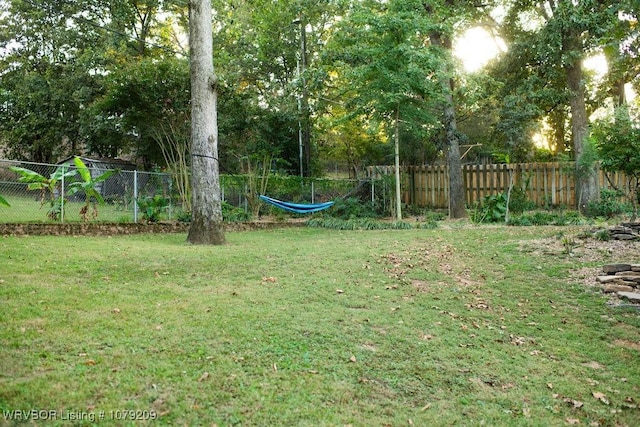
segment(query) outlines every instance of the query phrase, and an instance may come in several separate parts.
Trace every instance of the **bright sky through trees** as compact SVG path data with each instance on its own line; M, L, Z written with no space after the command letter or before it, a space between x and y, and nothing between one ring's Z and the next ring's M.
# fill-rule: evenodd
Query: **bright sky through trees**
M484 29L480 27L473 27L464 32L454 43L454 48L455 56L463 62L464 67L466 72L476 72L486 65L488 61L496 57L498 54L507 50L506 45L502 39L494 37Z

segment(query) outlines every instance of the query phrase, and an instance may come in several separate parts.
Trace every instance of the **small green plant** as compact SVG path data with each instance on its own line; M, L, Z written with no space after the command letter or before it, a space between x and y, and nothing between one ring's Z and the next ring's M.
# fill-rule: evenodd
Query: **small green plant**
M10 207L10 205L7 201L6 199L1 196L0 197L0 205L1 205L5 206Z
M47 213L47 217L54 221L59 220L62 213L63 203L63 198L60 194L60 185L61 181L68 177L76 176L76 170L70 169L65 165L57 168L48 178L36 172L29 169L18 167L10 167L9 169L20 175L18 181L27 184L27 190L39 190L41 194L40 196L41 208L49 199L50 203L50 208Z
M191 212L180 209L179 209L176 215L176 218L178 222L187 223L191 221Z
M222 212L223 220L227 222L242 222L250 220L250 214L242 208L236 207L232 205L227 202L223 201L222 204Z
M564 249L563 248L563 253L567 254L571 254L576 246L576 242L573 236L564 235L566 236L562 236L561 241L562 244Z
M146 196L138 199L137 203L143 218L146 222L154 223L159 221L162 213L167 210L169 203L169 199L161 194L157 194L154 196Z
M73 182L69 186L69 194L80 192L84 193L85 199L85 204L81 209L79 213L84 222L89 220L89 208L92 207L91 219L95 219L98 215L97 204L104 205L105 201L100 193L97 189L97 185L111 177L117 170L108 170L98 176L93 178L89 169L79 157L75 157L74 161L78 174L82 180Z
M484 197L481 203L477 204L471 215L471 220L476 223L483 223L487 222L489 223L504 222L507 209L507 197L505 193L501 193L496 195L489 195Z
M596 231L593 236L596 240L603 241L609 241L611 238L609 231L605 229L603 229Z

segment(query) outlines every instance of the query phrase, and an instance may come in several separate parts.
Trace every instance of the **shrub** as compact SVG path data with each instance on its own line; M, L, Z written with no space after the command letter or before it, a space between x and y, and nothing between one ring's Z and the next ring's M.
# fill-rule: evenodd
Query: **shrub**
M222 205L222 212L223 220L227 222L241 222L248 221L251 217L249 213L242 208L236 207L223 200Z
M610 218L628 211L628 206L619 199L625 195L621 192L616 190L606 189L602 189L600 193L600 200L596 202L594 201L590 202L588 206L589 216Z
M373 208L370 203L363 203L359 198L348 198L346 199L338 199L334 205L325 214L329 216L346 220L356 218L378 218L379 216Z
M569 225L580 225L585 224L585 219L578 212L572 211L565 213L539 211L530 213L526 213L516 216L510 217L508 225L519 226L531 226L554 225L560 226Z
M156 194L155 196L146 196L138 199L137 203L143 219L149 222L154 223L159 221L162 213L168 208L169 204L169 199L160 194Z
M414 228L411 223L400 221L389 222L381 221L370 218L354 218L346 220L337 218L325 217L315 217L310 219L306 222L307 226L311 227L332 229L337 230L383 230L387 229L400 230L410 229ZM416 228L429 228L420 226Z
M507 209L507 198L505 193L501 193L496 195L489 195L484 197L481 203L476 204L475 208L472 212L470 217L472 221L477 223L492 222L504 222Z

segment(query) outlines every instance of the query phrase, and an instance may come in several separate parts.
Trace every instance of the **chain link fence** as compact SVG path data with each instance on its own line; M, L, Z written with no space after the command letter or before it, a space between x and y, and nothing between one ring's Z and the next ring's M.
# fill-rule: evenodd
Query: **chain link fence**
M0 223L57 222L71 222L94 221L119 223L170 220L189 220L188 204L183 200L171 174L118 169L103 182L97 178L107 170L104 165L100 167L86 166L91 174L91 179L96 181L91 185L105 202L99 204L95 198L87 199L84 191L75 190L82 181L73 164L49 164L4 160L0 159L0 196L9 206L0 203ZM365 203L386 205L391 198L385 194L386 185L383 179L364 181L341 179L302 178L293 176L270 175L266 192L271 198L300 203L316 203L354 196ZM250 213L252 178L245 175L220 175L223 205ZM282 214L269 205L260 205L260 214ZM30 184L20 180L26 173L38 184Z

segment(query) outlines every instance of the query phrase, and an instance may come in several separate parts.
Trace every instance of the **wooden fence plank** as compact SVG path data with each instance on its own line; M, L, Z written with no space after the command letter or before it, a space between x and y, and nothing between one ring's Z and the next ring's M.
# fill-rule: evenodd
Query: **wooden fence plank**
M490 165L463 165L463 177L465 188L465 199L468 206L472 206L488 195L492 195L507 191L511 182L525 191L529 200L541 207L550 205L571 207L575 206L575 188L574 163L549 162L543 163L498 164ZM403 202L418 207L447 208L449 191L448 186L448 168L443 165L431 165L429 166L415 166L402 169L403 173ZM598 178L601 188L618 188L628 191L628 182L623 173L607 173L599 169ZM393 175L395 169L390 166L377 166L368 168L369 176L377 178L383 175Z

